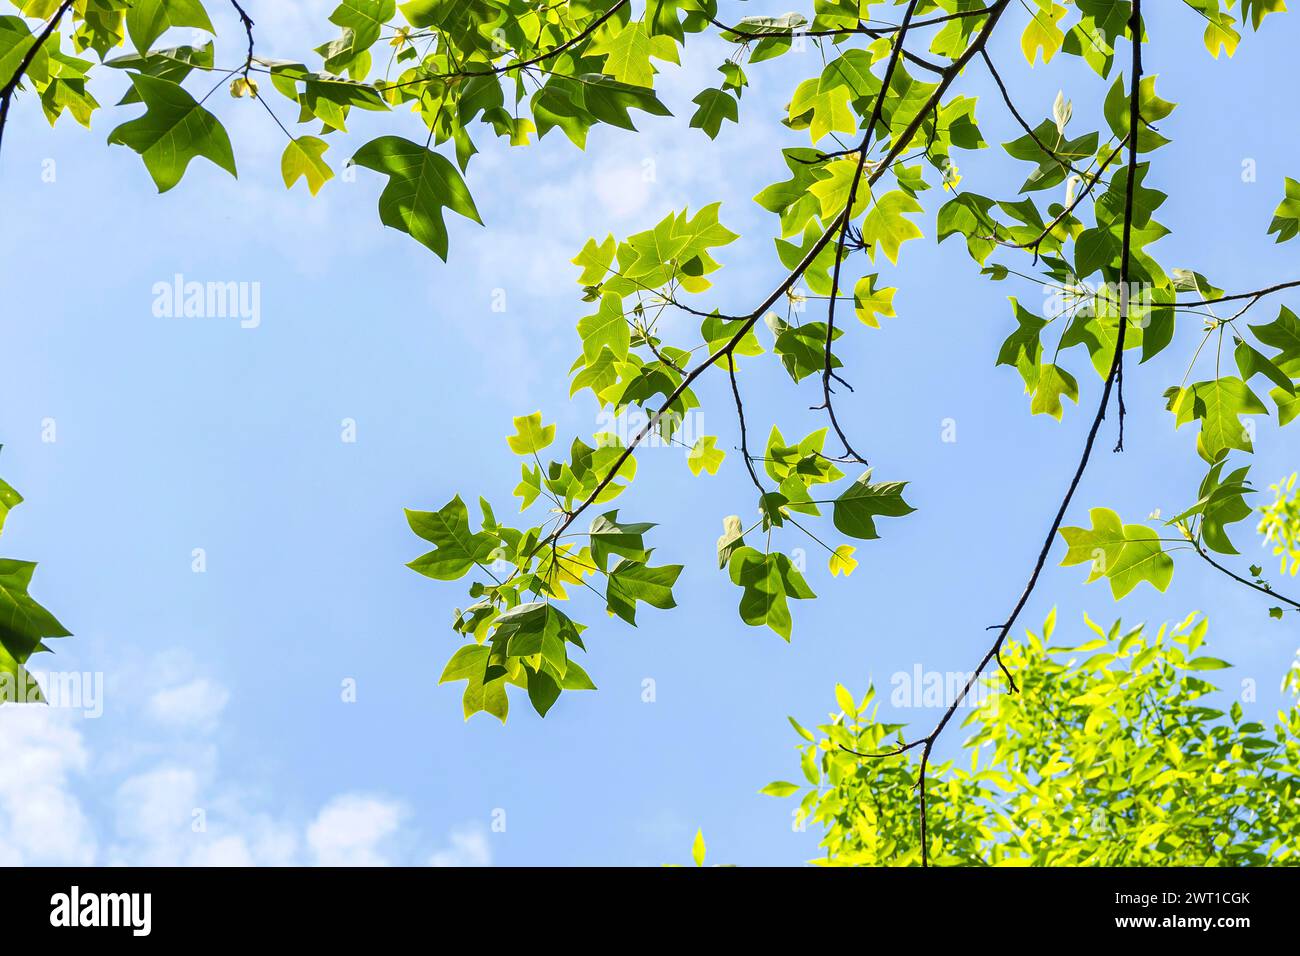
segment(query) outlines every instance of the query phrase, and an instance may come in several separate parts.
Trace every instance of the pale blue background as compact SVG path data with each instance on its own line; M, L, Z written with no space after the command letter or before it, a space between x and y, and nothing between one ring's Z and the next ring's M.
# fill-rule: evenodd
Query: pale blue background
M569 260L587 236L644 229L672 209L723 200L722 220L745 238L724 249L714 305L744 312L783 274L771 243L776 221L749 198L786 173L778 148L807 141L778 123L794 80L819 69L811 54L753 66L739 126L728 124L716 144L685 125L693 94L715 80L722 44L692 41L684 69L661 77L674 120L637 117L642 136L599 127L582 154L555 132L533 148L508 150L483 133L467 178L488 228L451 216L450 264L377 221L378 176L328 183L318 198L279 183L280 133L256 105L217 92L209 102L232 130L240 181L199 160L176 190L158 197L137 155L103 141L136 107L98 113L90 134L67 119L51 132L28 95L20 98L5 138L0 193L4 331L0 469L28 499L5 528L4 554L41 561L33 591L77 634L39 667L106 671L110 694L104 719L81 723L91 758L73 785L95 829L110 831L116 770L163 733L131 703L163 656L177 652L232 695L207 745L221 748L214 778L249 792L261 810L306 819L338 792L380 793L407 804L413 842L506 809L509 829L488 839L497 864L684 862L697 825L717 862L792 864L816 856L816 834L791 832L792 803L758 795L766 781L799 778L788 713L811 725L833 708L834 683L886 685L894 671L969 669L1018 596L1074 463L1100 387L1081 351L1067 356L1084 392L1063 423L1029 415L1017 373L992 363L1013 322L1005 295L1043 302L1034 284L984 281L958 241L907 243L899 269L878 262L900 312L876 331L852 323L839 349L856 392L839 396L839 411L881 479L907 479L914 516L881 522L882 540L859 544L854 577L832 581L816 548L796 533L780 546L807 548L817 601L796 604L793 643L738 621L738 593L712 560L722 516L753 509L723 376L709 374L700 392L707 428L730 453L719 477L691 478L681 451L648 449L623 514L662 522L652 537L658 559L686 563L673 613L642 609L635 631L590 606L586 661L600 692L566 696L544 722L517 696L508 727L484 716L462 723L459 687L435 683L457 639L447 625L464 587L432 582L402 567L422 550L401 512L485 494L507 515L519 467L504 442L512 416L542 409L565 442L598 429L590 394L570 403L566 376L584 309ZM1147 182L1177 197L1156 215L1174 234L1156 247L1165 266L1194 267L1234 292L1300 275L1296 244L1276 246L1264 234L1286 175L1300 175L1294 108L1284 94L1300 31L1294 16L1274 16L1229 59L1211 60L1200 44L1200 18L1179 3L1150 7L1146 63L1165 97L1179 102ZM1296 650L1296 619L1269 621L1266 601L1182 556L1168 594L1143 586L1119 606L1079 568L1049 568L1021 623L1034 626L1057 604L1062 635L1082 636L1082 618L1161 621L1204 610L1212 619L1210 647L1262 688L1253 712L1266 718L1281 703L1276 684ZM1200 323L1185 318L1173 345L1152 364L1127 366L1128 452L1112 456L1113 414L1068 521L1103 503L1135 521L1191 503L1202 471L1191 427L1175 433L1160 392L1180 380ZM1037 123L1061 87L1075 102L1074 130L1087 130L1107 85L1065 56L1030 74L1017 47L1024 11L1014 6L990 48L1024 112ZM243 331L231 320L167 320L151 315L152 285L179 272L193 279L261 282L262 327ZM777 421L788 437L818 427L816 381L797 387L769 360L749 363L743 379L754 436ZM977 119L993 151L956 157L971 190L1009 197L1026 170L1007 168L996 145L1019 134L978 65L958 85L981 99ZM321 16L252 3L264 52L288 54L332 35ZM1296 433L1261 422L1252 475L1262 489L1300 465ZM355 129L327 154L337 170L359 144L382 130L420 136L415 117L355 115ZM1243 523L1235 567L1274 563ZM234 61L241 43L223 9L218 62ZM358 680L359 703L338 702L343 678ZM928 730L937 711L893 713ZM930 238L940 195L932 190L922 224ZM208 573L190 572L193 547L207 549ZM341 419L358 421L357 443L340 442ZM58 442L41 443L41 421L57 419ZM1282 296L1257 306L1255 322L1272 319ZM657 681L657 703L640 700L645 677ZM957 420L957 443L939 440L947 417ZM507 312L491 311L493 289L506 290ZM57 182L41 182L43 160L57 162ZM1257 162L1258 183L1241 181L1246 158Z

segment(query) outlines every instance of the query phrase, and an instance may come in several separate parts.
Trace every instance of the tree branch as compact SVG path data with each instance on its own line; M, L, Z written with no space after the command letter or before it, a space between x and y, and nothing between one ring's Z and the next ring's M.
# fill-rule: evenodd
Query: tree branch
M733 350L767 310L782 296L788 292L844 225L849 209L847 205L839 216L827 227L792 271L757 307L745 316L718 316L729 320L741 319L741 325L734 335L687 374L666 398L662 405L639 430L587 498L571 511L548 537L538 542L531 554L536 553L567 530L576 518L591 506L615 477L625 462L681 396L704 372ZM1011 0L997 0L988 10L989 16L977 37L962 55L950 65L927 102L893 143L886 156L867 178L868 186L873 185L905 149L919 129L925 117L946 92L960 72L987 42L997 21Z
M0 90L0 145L3 140L3 134L13 95L38 52L49 37L56 31L61 20L73 4L74 0L64 0L24 55L14 73Z
M1197 553L1214 568L1236 581L1248 587L1274 598L1295 608L1300 610L1300 602L1287 597L1276 592L1270 588L1251 581L1237 574L1221 564L1211 557L1201 544L1195 542L1194 546Z
M615 4L573 36L554 47L528 58L503 65L473 70L464 69L442 74L427 74L417 79L386 85L386 90L438 80L498 75L538 64L561 54L588 38L617 12L629 4L629 0L618 0Z
M997 627L998 635L959 693L949 705L931 733L882 756L888 756L917 748L921 750L917 786L919 795L922 865L929 866L926 778L929 760L935 744L964 700L991 662L997 660L1001 666L1000 652L1009 633L1033 592L1044 568L1058 532L1091 458L1093 448L1108 406L1112 390L1121 372L1128 303L1127 294L1121 294L1120 326L1110 370L1104 382L1103 391L1078 464L1049 529L1026 586L1006 622ZM1133 64L1130 89L1131 119L1121 262L1121 284L1127 286L1130 268L1132 219L1137 155L1138 101L1141 72L1141 0L1134 0L1129 26L1133 47Z
M243 8L238 0L230 0L239 17L247 36L248 50L245 64L242 69L245 81L250 79L249 75L254 57L254 41L253 32L254 22Z
M822 383L825 408L833 428L845 449L845 454L864 466L869 464L852 446L839 423L834 410L831 387L835 313L846 241L874 130L881 117L884 101L904 44L918 0L911 0L905 12L902 24L895 38L889 60L862 140L857 149L858 161L848 194L841 226L838 231L831 288L829 297Z

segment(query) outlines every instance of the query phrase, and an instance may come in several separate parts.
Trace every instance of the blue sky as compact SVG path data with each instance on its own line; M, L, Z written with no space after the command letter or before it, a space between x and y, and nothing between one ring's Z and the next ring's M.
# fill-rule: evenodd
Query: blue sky
M715 81L722 43L692 41L681 69L666 68L659 84L676 119L645 119L638 135L600 127L580 153L557 133L524 150L482 141L467 177L487 229L452 216L449 264L377 221L380 178L363 169L312 197L279 181L282 135L252 102L212 97L236 145L239 181L200 160L177 189L158 197L137 155L103 141L138 109L104 110L89 133L67 121L51 132L29 97L20 98L6 134L0 195L5 344L0 469L27 500L5 527L4 555L40 561L33 592L76 633L34 667L104 674L103 716L7 707L0 714L0 759L30 771L1 783L0 862L314 862L644 864L686 861L695 828L703 827L713 860L790 865L816 856L817 834L792 832L790 803L758 795L765 782L799 774L786 713L812 724L827 717L837 680L858 692L903 670L967 671L1019 594L1080 448L1101 384L1080 355L1069 357L1083 392L1062 423L1029 414L1017 373L992 363L1013 322L1006 295L1042 302L1034 283L984 281L958 241L907 243L899 267L877 263L899 310L880 330L851 327L840 350L855 389L836 406L879 478L907 480L915 515L881 523L882 540L859 544L853 577L832 580L811 542L790 537L775 546L806 548L816 601L796 604L792 644L738 620L738 594L712 558L723 516L752 509L724 378L710 375L701 390L704 426L731 453L718 477L692 478L680 449L646 448L635 489L618 502L626 515L655 521L656 557L685 564L674 612L642 611L635 631L593 612L585 665L601 690L566 696L543 722L518 699L507 727L483 715L462 723L459 688L435 683L457 639L447 626L464 588L425 580L402 565L422 551L401 513L483 493L507 514L518 466L504 443L511 417L541 409L565 442L600 429L594 403L567 398L577 319L587 313L569 261L587 237L645 229L671 210L722 200L722 221L744 237L724 250L713 305L745 312L780 279L772 218L749 198L786 174L779 148L807 141L778 123L793 82L820 69L808 53L753 67L737 125L712 142L685 125L692 95ZM1174 231L1155 248L1163 264L1197 269L1231 292L1298 275L1294 250L1263 235L1287 176L1300 169L1275 79L1300 39L1294 17L1274 16L1228 60L1205 54L1196 15L1179 3L1152 9L1146 67L1178 104L1147 182L1173 196L1157 217ZM1020 622L1033 627L1056 605L1062 634L1081 634L1084 611L1099 621L1177 621L1195 609L1211 616L1210 646L1261 688L1248 710L1267 718L1297 644L1294 621L1269 621L1266 601L1182 557L1166 594L1144 585L1119 606L1079 568L1057 568L1062 545ZM1127 368L1127 452L1112 456L1113 416L1067 523L1104 504L1132 520L1192 503L1202 470L1191 427L1175 432L1159 395L1181 379L1199 324L1185 318L1172 346L1152 363ZM1106 84L1066 57L1030 72L1019 53L1016 9L990 49L1027 117L1046 117L1059 88L1076 104L1072 129L1095 129ZM260 283L261 323L155 317L153 286L181 272L187 279ZM754 436L777 423L788 437L820 426L813 380L798 388L770 361L754 361L742 377ZM962 78L991 151L956 158L969 189L1008 196L1021 180L995 145L1018 135L982 68ZM262 4L252 11L264 53L286 55L329 38L328 3ZM1261 489L1300 466L1295 436L1261 419L1252 475ZM328 154L335 165L380 131L419 136L413 116L362 116ZM1273 564L1244 523L1235 536L1246 563ZM225 62L236 54L234 24L214 5ZM939 712L916 707L890 714L928 730ZM937 198L931 190L922 227L931 238ZM1257 322L1276 315L1277 298L1256 307ZM193 573L193 548L205 549L207 571ZM356 442L340 440L344 419L356 421ZM957 441L941 441L944 419L956 421ZM1242 181L1243 160L1254 160L1257 182Z

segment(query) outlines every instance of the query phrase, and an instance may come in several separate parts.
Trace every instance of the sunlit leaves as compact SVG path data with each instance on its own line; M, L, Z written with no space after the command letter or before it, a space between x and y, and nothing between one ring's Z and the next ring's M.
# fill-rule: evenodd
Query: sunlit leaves
M496 535L485 532L472 533L469 526L468 511L460 497L456 496L437 512L427 512L407 510L406 515L412 530L423 539L438 546L434 550L412 561L408 566L426 576L442 580L453 580L461 577L473 567L490 561L499 540Z
M1292 473L1289 478L1270 486L1275 499L1259 509L1260 515L1258 530L1267 544L1272 546L1274 556L1280 558L1280 573L1294 577L1300 573L1300 494L1296 493L1297 473ZM1259 569L1252 569L1252 573L1258 574Z
M1149 866L1255 865L1294 860L1300 828L1290 810L1296 779L1294 768L1300 712L1293 704L1268 731L1235 703L1227 713L1213 706L1213 686L1205 679L1228 665L1202 650L1207 628L1194 614L1175 626L1103 628L1084 618L1092 633L1077 647L1051 647L1055 611L1040 631L1003 647L1000 660L1014 673L1022 693L1001 693L1000 675L977 683L961 758L927 770L929 861L936 865ZM770 796L799 799L795 817L823 827L823 865L917 865L920 861L915 788L916 756L858 757L893 750L899 738L916 739L917 730L883 722L869 705L876 697L872 688L856 709L837 686L833 704L842 714L817 726L815 736L796 726L795 750L808 787L777 780L762 791ZM894 707L941 706L951 693L941 672L918 672L918 685L895 683L888 700Z
M902 242L923 236L920 228L904 215L923 211L920 203L905 191L896 190L879 197L867 214L862 229L863 240L868 244L868 253L874 261L876 250L882 250L891 263L897 263L899 249Z
M1142 121L1137 138L1139 152L1147 152L1171 142L1157 131L1156 125L1173 111L1175 104L1159 97L1155 92L1156 76L1144 76L1139 85L1138 105ZM1115 136L1122 139L1128 135L1130 120L1130 103L1127 84L1122 72L1108 91L1104 104L1104 114Z
M616 28L602 30L587 48L587 55L605 57L602 72L623 83L641 87L652 87L655 70L651 63L651 57L678 63L677 46L669 36L652 36L643 22L633 21Z
M1033 389L1031 404L1031 414L1047 414L1059 420L1063 417L1062 397L1078 403L1078 385L1074 377L1066 370L1052 363L1045 363L1038 368L1038 374Z
M725 451L716 448L717 436L701 436L692 447L687 458L688 465L693 475L697 476L703 471L711 475L716 474L724 459Z
M856 159L837 159L823 166L818 174L820 178L810 186L809 191L818 199L820 215L824 222L829 222L843 212L856 183L857 188L854 194L854 206L849 218L856 218L871 202L871 191L862 181L858 173L860 165Z
M836 576L843 574L846 578L855 570L859 563L853 556L856 551L856 547L847 544L837 546L832 552L828 562L831 575Z
M792 174L790 179L770 185L754 197L756 203L781 217L781 238L799 234L808 226L810 219L821 212L821 203L810 187L818 180L817 151L809 148L783 149L782 154Z
M1222 451L1229 449L1253 451L1252 431L1243 424L1241 417L1246 415L1267 414L1267 409L1260 400L1240 378L1223 377L1215 380L1199 382L1186 387L1173 387L1166 392L1167 409L1175 414L1177 427L1197 420L1201 424L1197 440L1197 450L1206 461L1214 462Z
M1036 163L1037 167L1022 184L1020 192L1029 192L1052 188L1063 182L1069 173L1067 164L1081 166L1096 153L1099 139L1097 132L1091 132L1070 140L1064 138L1058 127L1058 121L1044 120L1035 130L1033 136L1026 134L1015 140L1004 144L1004 149L1016 159Z
M320 138L307 135L291 140L286 146L281 162L281 171L286 187L291 188L300 178L305 179L312 195L316 195L325 182L333 178L333 171L322 157L329 145Z
M388 181L379 199L380 218L384 224L407 233L445 260L448 249L448 235L442 212L445 207L473 221L481 223L475 204L460 174L449 160L436 152L400 137L384 136L366 143L353 157L351 163L375 170L387 176Z
M1064 527L1059 530L1069 547L1061 565L1092 564L1088 582L1106 578L1116 599L1122 598L1144 580L1162 592L1169 586L1173 571L1173 561L1165 552L1156 532L1145 525L1124 524L1115 512L1106 508L1095 508L1090 511L1091 528Z
M813 145L832 132L851 133L857 129L857 122L849 104L853 92L843 83L826 86L816 78L805 81L797 88L789 106L789 123L794 128L800 129L807 128Z
M768 322L775 336L773 350L793 380L799 382L808 376L821 373L826 366L825 345L828 332L826 322L808 322L798 325L792 325L773 315L769 315ZM837 368L842 365L841 360L832 354L830 367ZM844 332L838 326L834 331L833 339L838 339Z
M1064 35L1058 24L1067 12L1065 7L1050 0L1033 0L1029 7L1030 18L1021 35L1021 48L1028 63L1032 66L1041 50L1043 64L1049 63L1062 46Z
M854 303L857 316L863 323L872 328L879 328L878 316L892 317L896 315L893 300L896 291L893 287L876 289L877 274L869 274L860 279L854 289Z
M530 455L547 447L553 442L555 434L555 424L543 426L541 411L525 416L514 417L516 435L508 437L507 442L514 453L520 455Z
M601 354L601 350L608 348L614 359L621 361L626 360L631 340L629 324L623 313L622 299L617 294L607 293L600 297L598 312L578 320L577 330L582 340L584 358L588 365Z
M492 634L485 643L467 644L458 649L444 669L440 683L464 680L463 708L465 719L484 711L505 722L508 712L507 684L526 689L530 703L543 718L564 690L584 690L596 688L585 671L567 656L570 645L581 648L580 627L554 605L543 602L527 602L513 607L495 616Z
M166 192L178 184L192 159L202 156L234 175L237 167L226 130L215 117L196 102L190 94L174 82L141 74L131 74L131 82L147 108L143 116L119 126L110 133L108 142L125 145L141 154L146 167L160 192Z

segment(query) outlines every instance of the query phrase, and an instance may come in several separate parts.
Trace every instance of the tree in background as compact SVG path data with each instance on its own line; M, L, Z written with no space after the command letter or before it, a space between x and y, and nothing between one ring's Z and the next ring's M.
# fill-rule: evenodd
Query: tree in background
M1144 582L1164 591L1179 552L1190 552L1233 581L1265 595L1276 617L1300 604L1276 592L1256 567L1243 576L1224 563L1237 555L1227 529L1251 514L1249 464L1260 414L1286 426L1300 411L1300 319L1283 305L1269 322L1251 310L1300 284L1300 278L1230 294L1197 269L1164 267L1152 248L1169 232L1155 217L1169 198L1148 182L1174 103L1161 97L1142 60L1148 38L1139 0L813 0L812 11L726 19L716 0L409 0L344 0L329 18L339 36L293 61L258 56L253 16L230 0L243 28L235 57L219 62L202 0L10 0L21 14L0 17L0 134L20 88L34 94L51 123L68 114L85 125L99 108L91 78L116 71L130 83L115 110L142 111L111 131L108 142L137 152L160 192L176 187L196 157L236 174L234 151L211 98L221 88L259 107L284 134L283 181L319 192L335 174L327 153L344 140L352 111L413 113L422 132L413 140L394 132L357 145L346 162L380 176L379 219L446 259L451 238L444 210L480 220L464 175L484 135L521 145L558 131L580 148L598 125L635 130L634 119L670 114L655 92L656 62L678 62L689 38L711 33L730 45L715 82L695 97L689 124L711 139L739 118L749 70L811 49L814 70L792 88L783 124L809 141L783 151L790 178L763 187L754 199L774 217L777 256L771 285L736 312L710 302L711 277L739 235L725 227L718 204L672 212L642 233L591 238L573 259L583 302L570 394L637 423L623 435L604 433L561 441L540 410L518 416L507 444L518 460L520 516L504 519L481 497L473 515L459 494L438 510L407 512L412 531L434 547L410 566L436 581L474 578L452 628L461 637L441 680L464 683L464 712L506 718L512 686L544 717L563 691L595 688L575 652L585 651L583 608L634 623L644 608L671 609L680 566L653 558L652 522L609 505L636 480L636 449L655 440L684 445L691 472L715 474L728 456L717 436L690 432L703 377L725 384L736 417L732 442L754 494L722 519L717 562L736 592L741 621L792 639L792 603L816 596L783 544L806 539L824 551L832 575L852 575L855 550L913 511L898 475L879 480L838 414L851 374L835 351L848 326L870 336L897 310L887 273L932 212L937 241L956 236L986 279L1054 291L1043 315L1013 297L1009 333L994 360L1018 373L1033 413L1060 418L1081 399L1089 365L1099 381L1084 447L1062 470L1063 495L1029 560L1024 586L934 728L877 758L884 817L913 814L923 836L935 811L946 829L934 852L947 862L987 844L958 804L989 806L977 780L930 767L932 752L966 696L990 677L1025 709L1076 706L1046 694L1018 695L1048 669L1043 653L1007 643L1061 536L1064 565L1083 564L1120 599ZM1095 506L1081 525L1066 525L1109 412L1117 451L1124 450L1125 367L1174 347L1188 353L1187 374L1165 392L1165 407L1136 409L1194 429L1206 476L1162 531ZM1105 88L1086 113L1060 94L1049 116L1026 120L987 49L996 32L1016 33L1027 62L1075 58L1082 87ZM772 361L791 378L791 408L813 396L825 426L804 436L749 430L740 369ZM957 157L987 147L962 80L977 69L990 74L1004 109L1024 132L1004 147L1011 184L963 179ZM1234 55L1247 27L1257 31L1283 0L1184 0L1211 56ZM1267 233L1287 242L1300 232L1300 185L1289 179ZM1000 759L1009 767L1052 755L1003 741ZM663 316L687 315L699 334L667 336ZM170 28L189 28L198 38L188 46L156 46ZM1206 735L1235 735L1192 709ZM1142 701L1128 698L1116 713L1140 721ZM926 864L932 840L915 841Z
M1092 636L1079 646L1054 646L1055 611L1037 633L1006 645L1003 658L1016 675L1020 693L995 693L973 708L963 724L969 732L961 757L930 768L926 817L912 810L918 766L906 753L890 760L867 756L897 750L905 739L906 727L876 721L876 690L870 687L859 702L842 685L836 688L837 713L814 733L790 718L800 740L800 766L807 785L777 780L763 790L776 797L801 796L797 817L825 827L823 865L915 865L921 861L921 841L929 836L931 863L957 865L1182 866L1296 864L1300 846L1300 700L1278 715L1272 728L1244 719L1239 701L1226 712L1204 698L1217 689L1204 672L1227 672L1228 663L1204 653L1208 620L1192 615L1175 626L1124 628L1118 620L1108 630L1084 617ZM1300 692L1300 659L1283 682L1293 696ZM930 834L922 834L919 822L927 820Z

